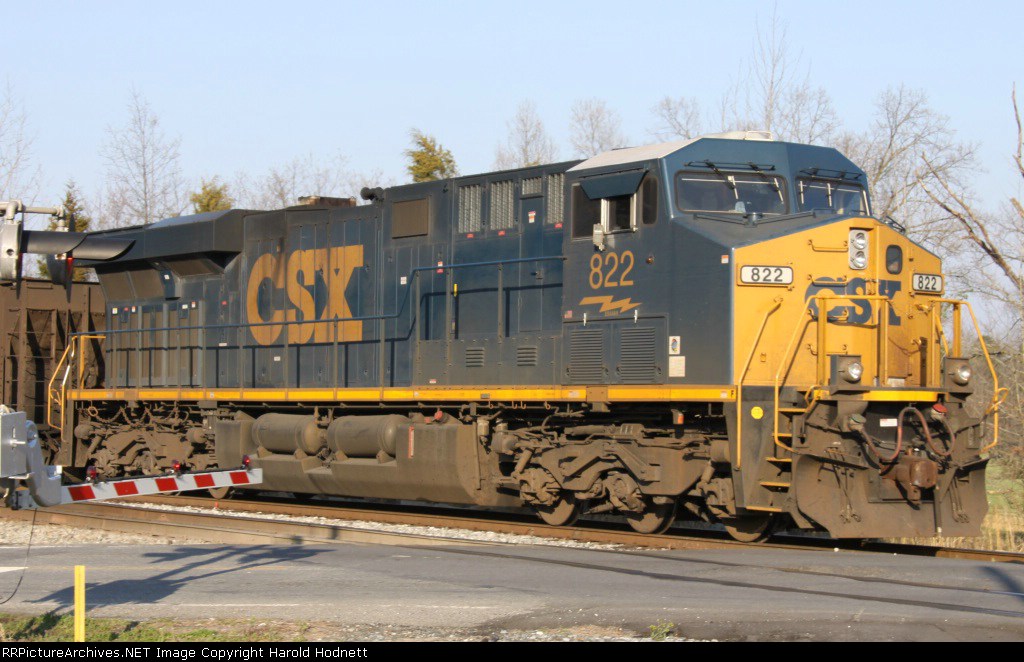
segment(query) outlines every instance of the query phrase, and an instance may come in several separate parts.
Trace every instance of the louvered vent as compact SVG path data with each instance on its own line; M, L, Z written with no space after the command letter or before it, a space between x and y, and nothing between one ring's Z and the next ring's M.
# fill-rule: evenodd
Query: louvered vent
M493 230L506 230L514 227L514 183L511 179L506 181L498 182L491 184L489 227Z
M486 350L484 347L468 347L466 350L465 364L467 368L481 368L485 366Z
M619 375L624 383L653 383L657 381L657 369L655 343L656 337L655 328L624 328L621 333L620 362L618 368Z
M564 197L563 187L564 187L564 174L548 175L548 207L545 224L559 224L563 223Z
M524 196L542 195L542 191L543 181L541 177L535 177L522 180L522 188L521 195Z
M604 331L600 329L575 329L572 334L570 341L570 358L569 373L570 381L577 383L600 383L604 381Z
M478 184L460 187L459 194L458 233L464 234L482 231L482 202L483 186Z
M534 367L538 365L539 350L537 346L517 346L516 363L517 367Z

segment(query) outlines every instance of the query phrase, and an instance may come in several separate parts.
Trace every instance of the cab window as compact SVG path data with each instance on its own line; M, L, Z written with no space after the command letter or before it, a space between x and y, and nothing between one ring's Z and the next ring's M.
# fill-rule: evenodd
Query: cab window
M636 232L640 223L649 225L656 222L658 210L658 184L656 176L648 174L643 179L639 186L635 183L628 189L636 192L630 194L614 195L591 199L581 185L574 185L572 191L572 237L577 238L592 237L595 225L601 225L606 233L627 232Z
M705 212L731 214L787 214L788 208L785 180L778 176L767 174L726 173L717 170L713 172L682 172L677 174L675 183L676 195L676 204L680 211L692 213Z
M865 215L869 213L866 194L863 188L858 185L811 178L806 178L798 180L799 200L800 211L810 211L816 209L829 209L840 213Z

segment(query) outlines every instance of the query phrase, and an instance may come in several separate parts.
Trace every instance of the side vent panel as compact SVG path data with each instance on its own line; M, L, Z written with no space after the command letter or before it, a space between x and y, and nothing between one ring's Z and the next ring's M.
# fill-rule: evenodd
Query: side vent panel
M486 361L486 347L469 347L466 349L465 362L465 366L468 368L483 368Z
M517 367L534 367L538 365L539 349L537 346L518 346L516 352L516 363Z
M639 327L621 329L620 344L620 360L617 370L619 376L623 383L641 384L648 383L656 383L659 376L656 355L656 329L649 327Z
M600 328L579 328L573 330L570 341L569 379L571 383L583 383L598 384L606 381L604 365L605 348L604 343L605 332Z

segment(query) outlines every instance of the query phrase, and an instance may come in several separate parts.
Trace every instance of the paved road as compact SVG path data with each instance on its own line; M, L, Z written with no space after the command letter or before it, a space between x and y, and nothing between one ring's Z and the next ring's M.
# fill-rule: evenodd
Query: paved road
M591 625L620 627L640 633L659 620L674 622L687 637L727 639L765 639L1024 640L1024 566L862 554L760 550L685 552L664 551L612 552L552 547L484 545L440 547L347 545L288 546L98 546L34 548L18 595L0 611L35 613L67 608L72 602L72 565L87 565L90 615L135 618L250 617L451 629L484 635L504 629L545 629ZM0 548L0 600L14 589L25 548Z

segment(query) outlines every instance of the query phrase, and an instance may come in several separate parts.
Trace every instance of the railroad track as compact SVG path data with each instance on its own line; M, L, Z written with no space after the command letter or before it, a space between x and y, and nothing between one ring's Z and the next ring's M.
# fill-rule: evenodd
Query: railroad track
M179 536L226 544L356 543L434 545L484 545L492 543L449 536L404 533L353 526L352 522L364 521L446 529L456 529L528 536L636 548L682 550L739 549L752 547L729 538L723 533L677 527L662 535L642 535L611 523L592 521L570 528L549 526L525 515L418 506L400 507L367 503L316 501L302 503L271 497L222 500L195 496L149 497L128 500L130 504L110 503L82 504L38 511L36 523L59 524L130 533ZM772 549L845 551L907 555L991 562L1024 563L1024 554L868 541L841 541L819 538L782 535L755 547ZM226 511L222 514L147 508L151 505ZM317 523L270 519L266 515L321 518L326 521ZM33 517L26 511L4 511L3 517L26 519Z

